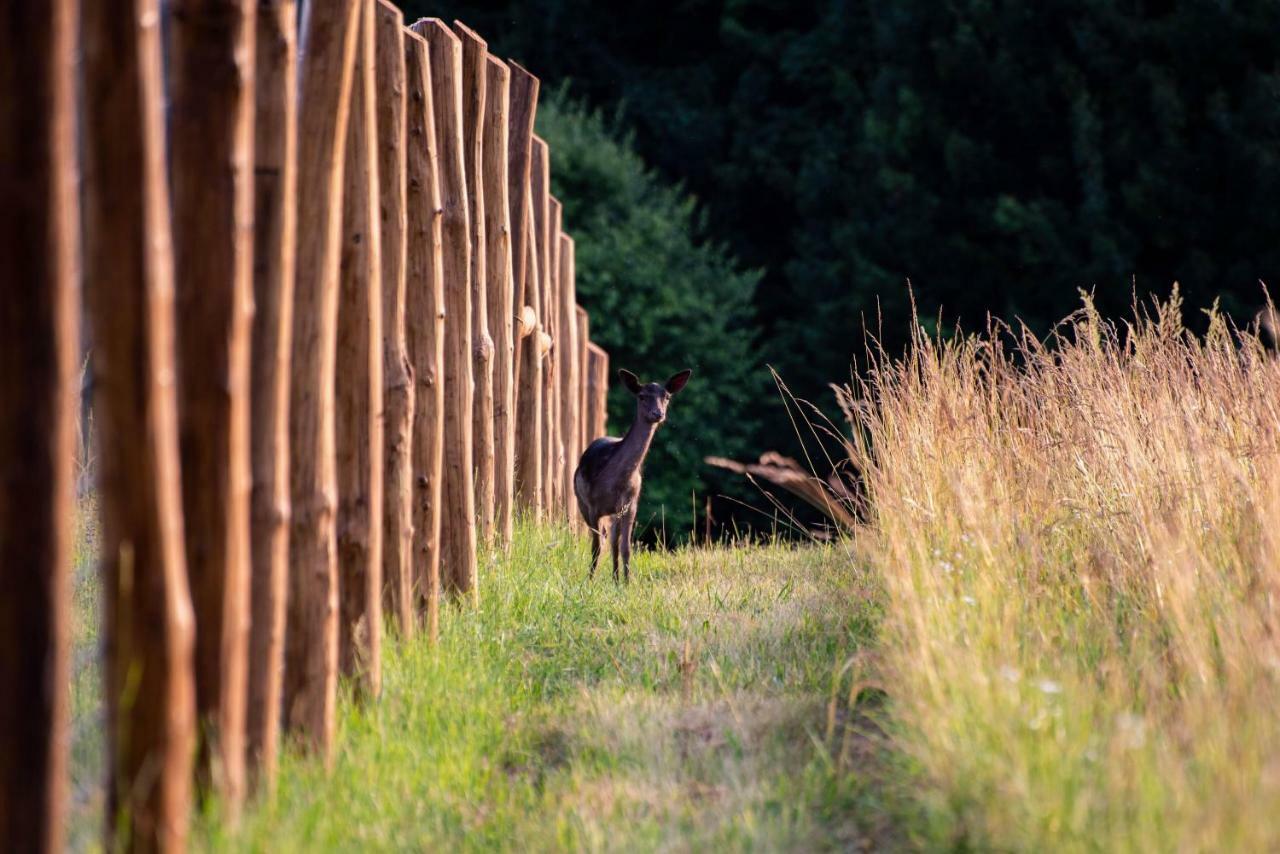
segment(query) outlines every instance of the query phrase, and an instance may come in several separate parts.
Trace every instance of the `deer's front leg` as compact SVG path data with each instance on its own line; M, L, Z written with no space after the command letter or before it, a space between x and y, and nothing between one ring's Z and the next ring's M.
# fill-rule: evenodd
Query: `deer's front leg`
M612 572L615 583L619 581L619 544L618 540L622 526L619 519L614 518L609 525L609 536L612 564Z
M636 507L634 503L631 508L619 518L616 524L619 529L618 537L623 566L624 582L629 584L629 572L630 566L632 533L636 512Z

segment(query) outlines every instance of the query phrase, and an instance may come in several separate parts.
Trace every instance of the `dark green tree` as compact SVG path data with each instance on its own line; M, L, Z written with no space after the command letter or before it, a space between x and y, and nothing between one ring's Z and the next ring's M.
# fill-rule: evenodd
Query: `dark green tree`
M707 454L744 454L757 430L752 404L761 394L759 363L755 356L751 305L759 274L744 271L722 247L700 240L704 227L692 197L658 179L632 149L631 142L601 115L574 104L562 92L543 99L538 111L537 130L550 144L553 193L564 203L564 227L575 238L578 299L591 313L591 336L610 352L612 369L627 367L645 380L662 380L686 366L695 369L691 383L676 399L646 463L644 496L638 521L652 538L664 530L669 540L685 535L702 510L705 497L726 488L702 460ZM635 410L634 399L613 378L608 411L615 436L630 426Z

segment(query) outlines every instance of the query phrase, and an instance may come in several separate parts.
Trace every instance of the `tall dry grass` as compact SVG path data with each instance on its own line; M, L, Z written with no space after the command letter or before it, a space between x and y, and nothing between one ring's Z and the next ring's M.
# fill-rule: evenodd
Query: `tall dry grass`
M1089 304L1063 324L1050 345L1006 329L940 343L919 331L903 360L881 359L841 400L854 427L850 456L866 477L868 527L858 535L887 578L884 668L901 750L908 758L927 819L922 844L1005 850L1280 850L1280 364L1256 332L1237 330L1215 313L1203 338L1184 329L1177 294L1123 326L1104 321Z

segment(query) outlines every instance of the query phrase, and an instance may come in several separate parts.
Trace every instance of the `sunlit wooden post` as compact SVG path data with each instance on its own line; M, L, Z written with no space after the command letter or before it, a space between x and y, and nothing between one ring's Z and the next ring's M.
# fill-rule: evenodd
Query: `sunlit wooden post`
M74 519L72 503L79 337L79 215L74 81L77 2L58 0L44 4L20 4L9 11L0 27L0 214L0 256L5 259L7 283L0 290L0 543L0 712L0 840L14 851L61 851L67 795L69 580Z
M375 4L372 0L361 0L359 35L351 94L345 151L342 242L337 333L335 439L338 488L337 541L339 604L339 668L342 675L352 678L361 697L376 697L380 693L381 603L383 472L381 238L375 83Z
M166 182L160 18L156 0L137 0L129 4L82 4L84 133L85 298L95 341L94 411L101 448L99 480L101 511L107 770L106 808L108 848L181 850L186 840L194 746L193 621L184 554L173 354L173 276L168 188Z
M404 31L406 71L406 202L407 210L406 255L406 341L416 387L412 442L413 492L413 577L416 606L433 642L437 637L440 582L443 449L445 422L444 380L445 308L442 274L442 209L437 167L439 161L427 43L416 32Z
M494 531L494 338L488 313L487 270L483 168L483 136L486 95L486 75L487 45L479 36L456 20L453 27L462 44L462 68L463 150L471 245L470 286L471 290L473 367L473 452L478 540L485 545L492 544Z
M549 173L549 152L545 141L535 135L531 144L531 163L530 196L532 208L531 225L531 241L536 254L539 279L537 311L539 319L538 350L541 372L540 444L541 448L541 488L540 505L548 518L553 518L554 478L554 392L555 388L553 350L554 313L550 310L553 303L552 285L554 277L552 242L550 238Z
M578 325L574 287L574 274L575 243L569 235L562 234L559 266L560 286L559 296L560 342L561 444L563 457L560 473L562 511L571 526L576 527L578 518L572 483L580 432L580 387Z
M551 418L551 496L552 518L561 520L565 519L564 471L566 462L565 447L565 418L564 409L567 399L564 391L567 362L571 349L562 311L564 280L561 272L564 259L564 247L562 226L563 210L560 201L552 196L548 198L548 241L550 256L550 282L546 308L553 341L550 357L552 371Z
M250 533L251 549L250 592L251 607L246 722L246 759L251 778L270 791L274 784L280 721L287 583L289 491L288 480L288 411L296 230L296 62L296 0L275 0L257 7L255 82L256 94L254 191L254 314L252 332L250 431L252 478Z
M530 307L536 325L536 304L527 298L528 266L530 255L528 251L532 230L528 217L528 203L532 140L540 81L518 63L508 60L511 75L509 105L508 175L513 271L513 304L518 317L526 316L525 307ZM516 337L516 377L514 400L517 424L521 423L520 398L523 391L522 367L524 363L523 352L526 345L536 349L535 327L531 325ZM519 448L517 448L517 469L520 465Z
M595 439L607 435L608 354L594 342L589 344L587 398L587 409L590 425L587 438L588 444Z
M540 514L542 452L541 445L541 373L538 271L530 186L532 156L532 139L540 81L517 63L510 62L511 73L508 160L509 200L511 207L513 257L513 304L518 314L533 322L519 327L516 343L516 367L515 400L517 432L515 489L519 506L536 519Z
M576 433L574 454L570 460L571 475L591 438L589 434L592 426L592 421L587 399L588 394L589 372L590 326L588 312L580 305L576 305L577 339L578 389L577 410L578 433ZM570 514L577 519L576 504L571 501ZM575 298L576 296L576 277L575 279Z
M250 0L216 3L205 0L171 0L169 22L169 117L176 298L179 434L188 574L196 623L195 676L200 738L197 759L197 783L216 788L232 822L237 818L244 787L244 736L249 620L249 504L251 481L249 430L249 366L253 292L253 49L256 12Z
M298 163L298 241L290 403L291 497L290 577L284 699L287 727L331 765L337 678L338 602L335 529L336 493L334 404L338 282L341 244L343 163L361 0L310 5L305 15L302 42Z
M381 199L381 234L382 338L384 421L384 500L382 554L383 608L392 615L402 637L411 637L416 624L413 606L412 428L415 405L413 371L409 360L406 335L406 131L406 71L403 20L400 10L386 0L378 0L376 14L377 161Z
M543 513L542 490L543 384L542 379L543 353L541 349L542 327L541 322L534 322L529 334L519 343L519 382L520 386L516 459L517 464L516 487L521 508L535 519L541 520ZM527 283L525 290L526 298L530 303L526 308L540 305L541 281L538 264L538 256L532 228L533 208L531 193L524 193L525 215L530 237L525 244Z
M446 309L445 336L445 399L443 501L441 574L444 587L477 603L476 583L477 570L472 421L472 360L471 240L463 139L462 43L440 19L422 19L412 28L426 39L429 49L432 102L438 146L438 168L442 210L442 270Z
M487 61L487 88L483 135L483 193L485 226L488 322L493 338L493 466L494 522L496 543L505 548L511 541L513 531L515 444L514 382L515 310L512 289L513 266L508 184L508 123L510 71L505 64L490 56Z

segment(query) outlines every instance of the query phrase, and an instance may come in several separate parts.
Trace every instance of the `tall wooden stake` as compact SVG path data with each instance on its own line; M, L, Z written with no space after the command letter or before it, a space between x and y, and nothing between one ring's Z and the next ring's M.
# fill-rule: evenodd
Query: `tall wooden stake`
M297 73L295 0L275 0L257 5L256 56L254 295L251 371L251 455L252 459L250 625L246 727L246 758L250 774L268 793L274 786L281 704L288 557L289 471L288 410L296 235Z
M383 362L380 199L375 83L375 4L372 0L361 0L358 42L345 149L342 250L341 254L337 346L335 443L338 480L337 547L339 586L339 672L352 678L360 697L373 698L380 694L382 532L383 528Z
M376 77L378 133L378 171L381 191L382 329L384 408L384 519L382 548L383 606L392 616L402 637L412 637L416 623L413 607L412 429L415 404L413 373L408 354L406 334L406 159L406 68L404 52L403 17L400 10L386 0L378 0L376 25Z
M591 427L588 433L588 443L607 434L608 353L592 342L589 346L587 404Z
M532 145L531 180L531 195L533 211L533 229L540 281L538 313L540 328L539 352L541 360L542 388L541 446L542 450L541 482L542 488L541 505L548 518L552 518L554 503L554 410L556 385L554 374L554 313L551 309L554 304L554 254L550 237L549 152L545 142L535 135Z
M576 308L578 346L576 356L578 367L578 383L577 414L578 430L575 436L574 454L570 460L571 477L584 450L592 437L588 435L593 424L587 400L587 390L589 379L589 368L590 328L588 312L578 304ZM570 515L577 520L576 504L571 500Z
M532 231L527 212L533 131L540 81L516 62L508 61L511 74L509 102L508 176L513 268L513 304L517 316L524 315L526 306L530 306L536 323L536 304L527 298L528 247ZM516 421L521 424L520 399L524 384L521 374L525 363L523 351L526 346L538 347L534 327L530 326L516 341L516 379L513 405L517 410ZM516 454L518 468L520 451L518 447Z
M548 196L548 246L550 254L550 280L547 310L552 330L553 344L550 355L552 387L550 409L552 413L550 428L551 437L550 504L553 519L565 520L564 470L566 462L564 442L565 415L564 408L567 399L564 393L567 360L571 349L562 311L564 281L561 271L564 260L564 244L562 240L562 205L556 198Z
M562 234L559 266L560 286L559 294L560 304L560 357L561 431L560 438L563 457L560 472L560 495L563 515L572 527L576 527L580 517L577 512L572 481L578 458L580 403L580 386L578 328L574 287L574 270L575 244L570 236Z
M249 0L171 0L169 116L176 298L179 430L188 575L196 621L196 706L200 727L197 782L216 789L234 824L244 789L244 734L249 622L249 502L251 486L249 427L249 380L250 332L253 309L253 74L255 9Z
M443 453L445 421L444 383L445 309L442 273L442 205L437 167L439 149L436 135L427 43L416 32L404 31L407 90L407 176L406 317L408 354L414 371L415 399L412 445L413 487L413 572L418 606L432 642L437 638L440 583Z
M478 525L478 539L486 546L492 544L494 533L494 336L491 331L492 321L488 313L488 286L483 167L483 138L486 95L486 73L487 45L480 37L459 22L454 21L454 29L462 44L462 61L463 148L471 243L470 285L471 289L474 400L472 413L473 427L476 510Z
M542 378L543 356L541 341L543 334L541 322L537 322L529 335L520 341L519 353L520 385L516 458L516 485L521 508L535 519L541 519L543 506L542 493L543 382ZM541 281L539 272L536 240L528 239L525 245L527 284L525 294L530 306L540 306ZM524 194L525 220L532 239L533 208L532 195L526 187Z
M475 482L473 472L472 406L473 402L472 369L473 364L471 279L472 248L463 143L462 44L440 19L422 19L412 28L426 39L429 47L433 111L439 150L439 172L442 206L442 272L447 310L445 326L445 400L443 506L446 516L442 521L442 579L446 588L478 603L475 509Z
M298 244L290 403L291 499L290 579L284 696L286 724L299 740L331 765L337 678L338 604L335 529L336 496L334 403L338 282L341 241L343 168L349 104L359 24L360 0L310 5L305 15L302 35L298 175Z
M487 61L487 88L483 135L483 189L486 248L488 321L494 339L493 378L493 482L496 543L505 548L511 543L513 531L515 446L514 373L514 340L515 310L512 289L512 249L508 187L508 123L510 71L505 64L490 56Z
M184 557L173 354L173 274L165 152L159 9L156 0L135 0L129 3L87 3L82 5L85 181L85 298L95 341L95 417L101 443L99 485L101 503L108 773L106 814L109 848L181 850L186 839L194 745L193 618Z
M0 470L0 688L0 764L0 840L16 851L61 851L66 800L68 689L67 654L69 577L73 518L72 496L79 326L76 286L79 270L79 248L74 70L77 4L68 0L44 4L20 4L7 13L0 29L0 182L0 257L5 258L7 283L0 295Z

